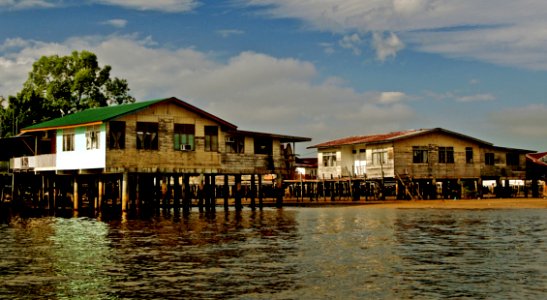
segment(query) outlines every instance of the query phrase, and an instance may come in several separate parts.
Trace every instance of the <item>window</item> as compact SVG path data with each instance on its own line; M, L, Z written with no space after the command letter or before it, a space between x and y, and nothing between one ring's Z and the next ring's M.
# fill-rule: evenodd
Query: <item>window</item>
M473 163L473 148L471 147L466 147L465 151L466 155L466 163L470 164Z
M63 130L63 151L74 151L74 139L75 135L74 133L74 129L67 129Z
M204 131L205 129L205 151L212 151L210 152L218 151L218 126L205 126Z
M228 153L244 153L244 137L236 136L227 136L225 141L226 151Z
M494 153L485 153L485 165L492 165L492 167L495 163L495 158Z
M174 149L177 150L187 151L191 151L195 150L195 124L175 124L174 129Z
M506 154L506 165L509 166L519 166L519 157L518 153L511 152Z
M150 150L158 150L158 123L148 122L137 122L137 149Z
M323 166L326 167L333 167L337 165L336 156L336 152L325 152L323 153L322 154L323 162Z
M413 163L428 163L428 147L426 146L413 146Z
M100 149L100 125L96 125L92 126L88 126L86 129L86 149L89 150L96 149Z
M387 151L379 151L377 152L373 152L372 155L372 164L375 165L381 165L386 163L387 159Z
M271 138L262 138L256 137L254 140L254 150L255 154L263 154L272 155L273 151L273 145L272 147L273 142Z
M117 121L113 121L109 123L109 148L112 149L124 149L125 147L125 130L126 126L125 122Z
M454 163L454 151L453 147L440 147L438 148L439 158L439 163Z

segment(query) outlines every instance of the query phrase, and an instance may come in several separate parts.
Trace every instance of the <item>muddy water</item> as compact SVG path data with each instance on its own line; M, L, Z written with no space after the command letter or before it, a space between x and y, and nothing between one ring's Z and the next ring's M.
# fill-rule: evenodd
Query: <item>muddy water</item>
M267 209L263 211L221 212L211 215L193 211L188 217L168 212L144 219L80 218L38 217L30 218L12 217L0 224L0 298L51 299L231 299L437 299L441 298L540 299L547 296L547 210L516 209L510 210L466 210L404 209L360 207L305 208Z

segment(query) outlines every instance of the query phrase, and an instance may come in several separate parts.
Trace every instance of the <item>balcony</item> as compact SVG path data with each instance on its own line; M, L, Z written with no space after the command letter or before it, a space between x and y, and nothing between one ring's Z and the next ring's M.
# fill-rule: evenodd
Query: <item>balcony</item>
M50 171L56 169L56 154L45 154L43 155L13 158L11 162L11 166L13 167L13 171Z

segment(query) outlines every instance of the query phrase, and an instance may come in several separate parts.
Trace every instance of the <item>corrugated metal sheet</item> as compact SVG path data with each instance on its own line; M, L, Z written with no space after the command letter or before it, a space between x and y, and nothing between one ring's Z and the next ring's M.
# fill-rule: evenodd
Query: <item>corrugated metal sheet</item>
M362 136L355 136L329 141L322 143L309 147L310 148L320 148L333 147L345 145L358 144L370 143L383 142L420 133L430 130L428 129L419 129L417 130L412 130L392 132L383 134L379 134Z
M359 136L355 136L329 141L308 147L309 148L325 148L356 144L367 144L387 142L410 137L429 133L438 132L458 137L459 138L473 141L480 144L493 146L491 145L493 144L479 139L441 128L435 128L431 129L416 129L403 131L399 131L382 134Z
M132 113L159 103L171 101L175 104L185 108L209 119L216 121L221 125L235 130L238 127L236 126L177 98L172 97L170 98L158 99L135 103L89 109L79 112L30 126L21 130L22 133L27 132L40 131L89 124L100 123L111 120L124 115Z

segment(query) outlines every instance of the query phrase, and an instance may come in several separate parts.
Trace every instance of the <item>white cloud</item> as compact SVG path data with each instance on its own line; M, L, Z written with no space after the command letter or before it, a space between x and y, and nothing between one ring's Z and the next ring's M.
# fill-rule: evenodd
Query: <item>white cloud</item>
M456 101L461 102L485 102L492 101L496 99L494 95L488 93L485 93L481 94L476 94L472 95L462 96L456 98Z
M118 0L90 0L87 2L93 2L101 4L125 7L125 8L146 11L146 10L155 11L159 11L173 13L187 12L191 11L200 5L199 0ZM10 9L17 10L35 8L48 8L72 5L80 5L82 1L78 0L0 0L0 8L4 7Z
M362 43L361 37L356 33L349 35L342 36L344 37L339 41L339 45L343 48L352 50L353 54L356 55L360 55L361 51L360 46Z
M426 91L423 95L427 98L440 101L452 101L465 103L468 102L484 102L493 101L497 99L493 94L489 93L482 93L463 95L457 92L453 92L451 91L443 93L438 93L430 91Z
M395 57L398 51L402 50L405 46L403 42L398 38L396 34L392 32L385 36L382 34L375 32L373 35L373 46L376 51L376 55L377 59L381 61L385 61L389 57Z
M95 2L110 5L121 6L129 9L133 9L145 11L149 10L154 11L170 12L171 13L187 12L191 11L196 8L200 3L196 0L152 0L154 1L146 0L133 0L129 1L125 0L94 0Z
M217 32L221 37L226 38L236 35L241 35L245 33L244 31L235 29L225 29L221 30L218 30Z
M50 8L56 6L56 2L58 2L59 1L37 0L0 0L0 9L4 7L5 7L9 9L18 10L34 8Z
M401 0L383 1L337 0L320 1L310 0L242 0L245 4L261 7L264 13L276 18L293 18L302 20L311 28L343 34L348 32L373 33L390 33L387 38L378 39L374 46L379 60L393 56L406 44L408 48L460 59L471 59L501 65L530 69L547 70L547 58L544 54L547 50L547 1L539 0L478 0Z
M127 25L128 21L124 19L110 19L112 20L108 20L102 23L105 25L109 25L118 28L123 28Z
M346 86L344 81L333 76L322 80L314 64L293 58L279 58L255 52L243 52L224 62L215 60L216 55L201 52L191 48L169 49L158 48L150 38L140 39L134 36L72 38L62 43L48 43L26 40L15 40L5 41L0 48L13 49L0 58L0 88L7 96L19 90L31 68L32 63L41 56L54 54L65 55L74 50L87 49L97 54L101 65L112 65L112 75L127 79L133 95L139 100L175 96L188 101L239 126L243 129L292 134L323 139L362 133L369 128L370 119L374 120L374 128L391 128L407 121L415 116L413 109L400 100L406 96L402 93L392 92L362 93ZM344 126L339 126L340 120L344 120Z

